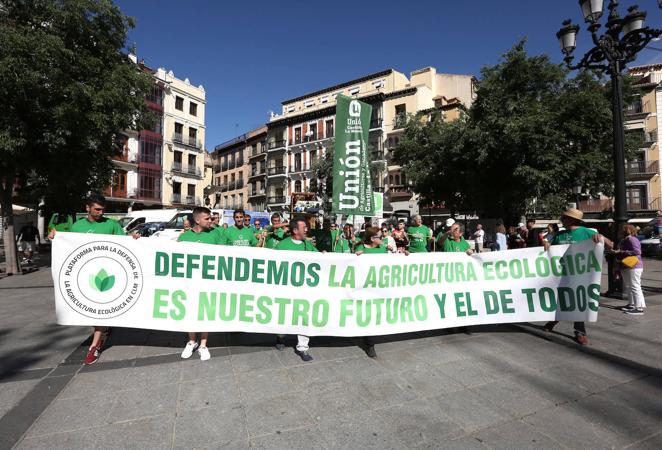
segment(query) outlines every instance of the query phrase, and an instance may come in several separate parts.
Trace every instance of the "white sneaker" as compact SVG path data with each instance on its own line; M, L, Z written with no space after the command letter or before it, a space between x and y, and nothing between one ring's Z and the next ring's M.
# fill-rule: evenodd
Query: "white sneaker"
M210 359L210 353L207 347L200 347L198 350L198 352L200 356L200 360L205 361Z
M185 348L181 354L181 358L186 359L190 358L195 350L197 349L199 344L196 342L188 342Z

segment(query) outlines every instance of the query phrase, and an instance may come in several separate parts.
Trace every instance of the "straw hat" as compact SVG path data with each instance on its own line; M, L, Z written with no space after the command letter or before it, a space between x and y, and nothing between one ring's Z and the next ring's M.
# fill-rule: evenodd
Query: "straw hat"
M565 217L573 218L579 221L583 221L583 212L577 209L573 208L568 208L563 212L562 216L567 216Z

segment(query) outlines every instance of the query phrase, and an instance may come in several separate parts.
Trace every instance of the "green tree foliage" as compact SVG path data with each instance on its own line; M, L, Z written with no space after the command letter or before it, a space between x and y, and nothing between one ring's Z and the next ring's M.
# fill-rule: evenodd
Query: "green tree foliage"
M571 196L573 186L580 185L594 194L613 192L612 125L610 87L604 80L584 71L569 79L567 70L551 62L546 55L528 56L521 41L505 54L499 64L483 68L476 100L463 119L448 123L433 117L431 121L410 120L395 155L396 162L402 165L410 180L414 181L416 191L424 195L431 193L432 200L443 201L454 210L475 211L487 217L501 217L510 223L525 214L532 199L543 201L550 213L557 214Z
M12 191L16 180L33 190L35 198L43 196L49 208L58 211L74 211L80 207L82 198L89 190L100 190L109 184L112 168L109 158L121 152L117 131L142 128L151 119L143 100L153 82L150 76L129 60L124 50L128 30L134 26L133 20L127 17L109 0L8 0L0 3L0 96L3 100L3 119L0 125L0 176L2 180L2 208L11 210Z

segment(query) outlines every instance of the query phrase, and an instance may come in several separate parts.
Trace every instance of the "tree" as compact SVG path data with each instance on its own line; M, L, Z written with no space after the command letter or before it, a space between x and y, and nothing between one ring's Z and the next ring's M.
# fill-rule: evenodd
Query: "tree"
M532 199L542 200L550 213L556 214L571 195L572 187L578 184L594 193L609 193L613 191L611 108L608 85L594 74L582 72L569 79L567 70L551 62L546 55L528 56L524 48L524 41L519 41L496 65L483 68L475 102L468 111L467 119L445 124L436 119L424 124L409 120L404 139L396 152L396 157L420 193L432 191L435 199L490 217L501 217L511 224L525 214Z
M11 203L17 181L31 189L34 195L44 198L52 209L65 212L78 210L82 198L89 190L100 190L109 184L112 169L110 158L121 153L117 132L124 130L142 128L151 120L143 98L152 86L152 78L127 58L124 48L128 30L134 26L133 20L123 15L110 0L33 0L29 1L9 0L0 5L0 95L4 102L3 121L0 127L0 198L3 217L8 274L20 270L12 251L14 235Z

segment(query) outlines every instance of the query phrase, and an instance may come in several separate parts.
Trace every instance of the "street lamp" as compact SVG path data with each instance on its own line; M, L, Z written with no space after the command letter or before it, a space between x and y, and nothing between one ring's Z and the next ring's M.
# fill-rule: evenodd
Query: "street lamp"
M579 26L573 24L567 19L557 34L566 65L570 70L589 69L610 73L612 88L613 141L614 169L615 173L614 238L617 238L616 233L628 221L626 198L622 89L622 73L626 64L635 60L637 54L654 39L662 35L662 30L643 27L647 12L639 11L637 6L630 7L626 16L621 18L617 10L619 1L611 0L608 7L609 13L605 26L607 30L601 35L597 34L601 26L599 21L603 14L604 0L579 0L579 4L594 45L577 64L573 64L574 58L571 54L575 51ZM662 9L662 0L658 0L658 4Z

